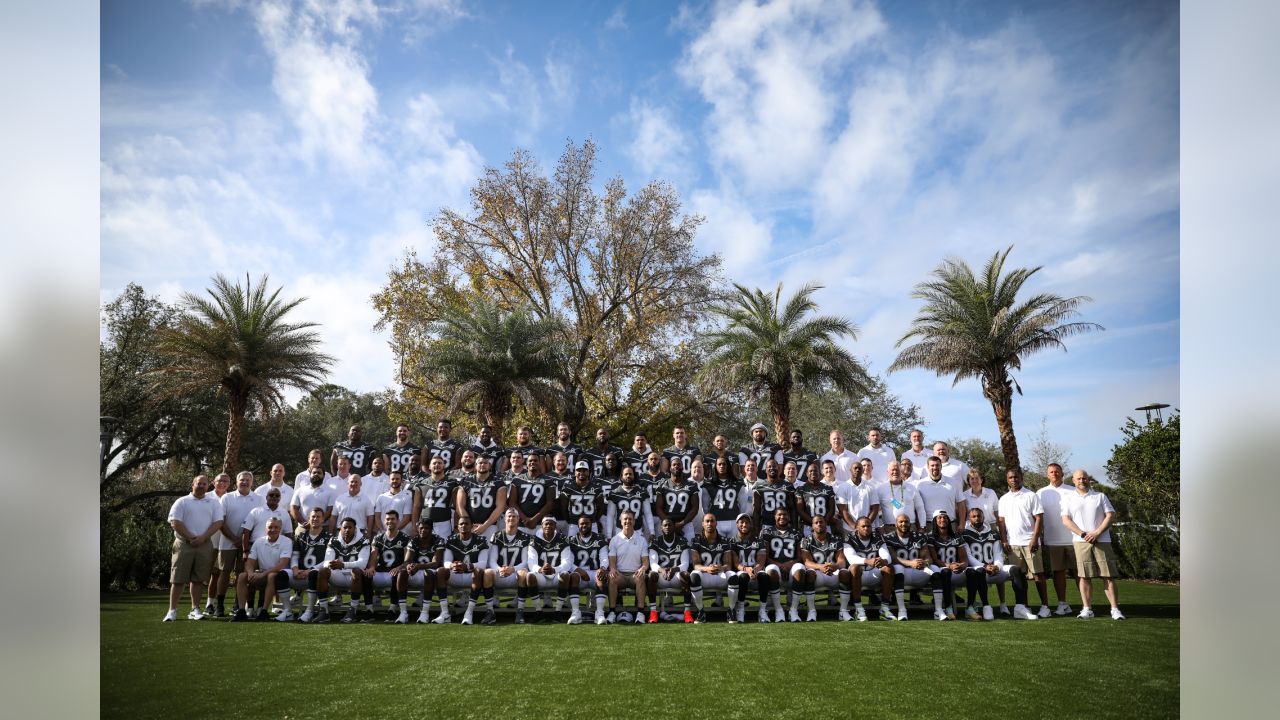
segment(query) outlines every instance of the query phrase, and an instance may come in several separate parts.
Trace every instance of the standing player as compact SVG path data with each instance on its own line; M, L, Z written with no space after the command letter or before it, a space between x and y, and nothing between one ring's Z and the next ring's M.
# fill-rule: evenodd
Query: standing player
M622 467L620 483L611 488L606 497L607 505L606 531L610 536L621 530L621 515L629 510L639 520L638 524L643 528L651 526L653 522L649 493L636 482L636 473L630 465Z
M784 580L789 579L791 586L791 596L789 618L791 622L800 622L798 611L800 595L797 575L804 570L804 565L799 560L799 551L801 536L790 524L790 514L786 509L779 507L774 512L774 520L773 525L760 529L760 544L767 557L765 572L769 579L770 588L769 599L775 610L774 622L784 622L784 615L780 600L780 593Z
M432 521L433 532L442 537L447 537L452 534L453 522L453 511L458 486L457 481L449 477L445 469L445 462L442 456L435 456L430 463L430 475L419 483L414 495L413 505L414 509L414 523L418 524L423 517Z
M414 457L422 458L422 448L416 444L410 441L410 432L407 425L401 424L395 430L396 438L395 442L385 447L383 451L384 466L391 472L397 472L405 473L409 472L409 462Z
M1066 599L1066 588L1067 572L1075 566L1075 555L1071 533L1062 521L1061 514L1063 504L1075 490L1063 483L1064 474L1061 464L1051 462L1045 471L1050 483L1036 491L1044 511L1043 537L1047 571L1051 573L1058 604L1054 614L1062 616L1071 614L1072 610Z
M446 476L456 483L460 483L465 479L475 474L476 470L476 460L478 455L475 449L468 449L463 451L458 467L452 470L447 471Z
M686 480L685 473L679 461L673 461L668 478L665 483L655 487L656 502L654 506L658 521L670 519L674 532L683 536L686 541L693 539L695 528L695 518L701 517L698 487Z
M509 460L510 468L505 480L507 488L507 512L516 511L518 528L528 536L536 533L544 517L554 516L557 486L551 475L532 476L528 471L522 454L518 451L512 451Z
M585 459L585 451L583 447L572 441L570 425L566 422L560 422L557 427L557 441L545 449L545 457L553 457L558 453L563 453L566 457L567 466L574 466L579 459Z
M844 543L828 532L826 518L820 514L813 516L811 523L812 533L800 542L800 557L804 568L801 580L807 608L806 622L814 622L817 618L814 598L816 587L838 588L840 609L838 619L844 623L853 619L848 610L852 585L852 575L846 568L846 560L843 554Z
M457 532L451 535L445 545L444 563L450 574L445 587L458 589L469 588L470 593L462 625L473 625L473 614L477 601L483 593L487 599L493 596L492 585L486 586L493 578L486 573L490 554L488 542L481 536L473 533L470 518L461 514L456 521ZM448 624L451 620L449 601L442 602L440 614L432 622L438 624ZM487 625L495 624L497 619L491 606L481 622Z
M433 458L440 457L444 464L444 471L448 472L456 467L460 461L464 448L462 444L451 437L452 425L451 420L445 418L439 420L436 427L437 437L428 444L423 453L422 462L428 469ZM483 451L489 451L485 447Z
M407 550L407 561L404 576L407 582L401 589L402 594L407 595L407 591L417 589L420 593L421 609L416 623L425 624L430 621L430 612L433 593L437 593L442 606L447 605L447 597L446 588L449 572L444 566L444 552L445 540L433 533L433 523L425 517L419 521L416 535L410 540Z
M350 607L342 622L346 624L358 622L358 597L362 594L364 585L367 581L364 569L368 564L370 552L370 545L367 538L362 537L357 533L355 520L350 518L341 523L338 535L331 540L318 581L317 590L331 586L338 590L348 590L350 597ZM320 602L327 604L327 598Z
M807 466L806 478L797 489L797 501L796 506L799 522L811 528L814 517L823 517L825 528L840 527L836 523L838 500L833 489L828 485L821 482L819 466L814 462ZM788 461L788 467L792 467L792 461Z
M495 532L490 540L491 554L487 572L493 576L492 587L496 591L515 588L517 597L516 604L516 624L523 624L524 601L526 596L526 583L527 570L526 555L531 536L521 530L519 523L520 513L513 507L507 509L503 515L503 527Z
M393 509L386 513L383 524L388 530L373 538L369 561L365 571L366 575L372 580L364 584L363 591L364 601L367 608L368 618L372 621L373 590L378 589L388 589L392 610L399 610L398 615L394 620L388 617L387 621L405 625L408 621L407 607L400 593L405 581L398 577L404 570L410 538L397 530L398 526L398 515Z
M868 444L859 451L858 455L860 459L868 459L873 463L874 471L870 477L864 475L864 480L877 487L888 480L887 470L889 463L897 460L897 456L891 447L882 442L882 430L878 427L872 427L868 432Z
M635 433L632 447L623 456L623 462L633 467L638 476L643 473L648 463L649 455L654 452L653 448L649 445L646 433Z
M491 539L506 509L506 488L495 476L492 471L492 462L488 456L479 456L476 461L476 475L463 480L457 494L456 512L459 516L466 515L471 519L476 534L484 536L486 540Z
M694 537L690 544L690 558L689 587L695 610L695 623L706 623L703 597L705 590L726 591L728 596L729 618L737 619L734 611L738 604L740 595L745 586L742 575L738 573L734 546L728 538L719 534L714 514L708 513L702 517L702 532Z
M582 457L590 463L592 477L598 479L604 475L605 458L615 453L620 457L624 451L622 447L608 443L609 435L605 428L598 428L595 434L596 441L594 445L584 449Z
M1037 620L1038 616L1026 607L1028 588L1025 574L1020 567L1005 563L1002 540L999 531L986 522L983 510L979 506L970 510L969 524L962 536L967 548L967 554L970 565L985 575L984 581L979 587L980 598L983 606L982 615L983 620L992 620L994 616L988 598L989 585L1010 581L1013 587L1016 601L1013 616L1018 619Z
M594 621L598 626L606 623L605 610L607 583L606 569L608 562L608 537L601 533L592 532L591 524L584 518L580 518L577 535L567 540L568 546L573 555L574 565L570 579L572 588L593 590L595 609ZM573 611L578 612L576 604Z
M783 479L779 464L771 458L764 461L765 473L765 481L756 483L752 489L752 511L756 526L760 528L762 535L767 528L773 526L777 510L783 510L790 516L794 510L795 496L794 487Z
M599 486L590 479L590 468L586 461L579 461L574 468L574 481L562 486L559 499L560 505L560 517L569 524L569 535L577 534L579 518L586 517L598 528L598 523L604 512L604 502L599 490Z
M861 594L864 589L871 589L873 593L878 589L880 593L880 615L883 620L896 620L888 605L888 599L894 595L895 575L891 556L882 536L874 531L869 518L863 516L858 518L853 533L846 536L844 554L852 575L852 588L857 594L855 601L855 617L860 622L867 620L861 601ZM914 532L908 522L906 531L909 535ZM905 608L900 602L900 612L905 613Z
M531 592L535 597L535 609L539 612L539 622L549 620L545 615L543 593L552 590L556 592L555 615L551 620L555 622L563 621L561 614L570 589L574 558L565 534L559 532L554 518L546 517L543 522L541 532L533 536L528 546L526 564L529 569L526 581ZM579 624L581 620L576 589L572 599L572 606L577 619L571 618L569 624Z
M739 464L745 466L749 459L755 461L757 468L766 468L766 460L772 460L780 467L783 460L783 454L781 446L776 443L767 441L767 427L761 423L757 423L751 427L751 440L739 449Z
M690 608L691 595L689 582L690 550L687 540L676 530L671 518L664 518L660 523L660 532L656 534L649 547L650 572L647 583L647 587L651 606L657 604L657 594L659 590L680 589L684 596L683 620L687 623L696 622ZM664 611L661 617L655 613L651 613L649 623L668 620Z
M713 440L711 452L704 456L703 460L705 476L710 477L715 474L715 467L717 459L724 458L727 462L729 474L736 479L739 478L738 461L738 455L730 450L727 437L718 433Z
M743 485L733 472L731 463L726 454L715 458L712 474L702 483L700 497L700 506L715 517L719 534L729 536L734 532L735 520L745 508L743 498L748 496Z
M540 474L548 472L550 465L550 460L543 449L534 444L532 429L528 426L520 426L517 431L517 443L510 450L519 450L524 457L530 472Z
M783 453L783 464L792 463L796 464L797 477L803 480L807 477L808 468L818 462L817 454L803 446L803 433L798 429L792 429L789 435L789 448Z
M1043 510L1037 494L1023 486L1023 478L1020 469L1012 468L1006 471L1006 480L1010 491L1000 498L998 505L998 520L1004 542L1004 549L1014 564L1018 565L1035 584L1042 603L1038 613L1041 618L1049 617L1051 612L1048 606L1048 592L1044 574L1044 554L1040 545L1043 528Z
M929 566L928 536L911 531L909 518L903 513L897 517L894 531L883 536L886 548L893 560L893 588L898 610L897 621L908 620L903 591L908 588L920 588L927 584L931 586L935 610L934 615L935 620L948 620L943 606L944 597L949 597L951 592L950 573L931 573Z
M371 472L373 458L381 456L381 452L373 445L364 441L362 428L359 424L351 426L349 430L347 440L337 443L332 450L330 460L330 471L337 473L338 457L347 457L350 461L350 472L363 476Z
M1078 617L1084 619L1095 617L1091 607L1093 578L1100 577L1104 580L1104 591L1111 605L1111 617L1115 620L1125 619L1118 606L1115 578L1118 565L1111 543L1109 528L1114 518L1115 510L1106 495L1092 489L1092 479L1084 469L1076 469L1072 478L1077 493L1064 499L1060 513L1064 524L1074 536L1073 545L1077 560L1077 571L1083 608Z
M688 476L692 471L693 464L702 462L702 457L700 449L688 443L686 427L678 424L673 430L673 445L665 449L662 454L664 471L669 473L672 464L678 462L684 475Z

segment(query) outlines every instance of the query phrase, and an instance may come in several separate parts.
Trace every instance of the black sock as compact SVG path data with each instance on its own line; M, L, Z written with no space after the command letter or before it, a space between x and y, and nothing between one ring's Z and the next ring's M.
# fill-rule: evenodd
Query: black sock
M400 601L400 598L398 590L394 588L390 588L388 592L389 598L390 603L393 609L397 609Z
M318 586L318 571L314 569L308 572L307 581L307 589L311 591L316 591Z
M365 583L362 589L363 600L367 606L371 606L373 601L373 593L372 582L371 579Z

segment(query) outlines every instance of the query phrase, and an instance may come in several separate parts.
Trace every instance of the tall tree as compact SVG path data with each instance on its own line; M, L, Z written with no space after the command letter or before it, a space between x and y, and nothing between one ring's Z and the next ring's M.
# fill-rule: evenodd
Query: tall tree
M422 414L420 422L443 410L455 394L424 361L437 338L428 331L452 307L472 305L487 297L505 311L526 308L536 319L559 322L563 365L561 376L563 407L556 409L577 433L588 419L613 418L631 404L653 408L669 389L650 379L675 375L666 371L685 362L671 350L697 331L703 311L719 286L719 257L699 255L693 237L702 218L683 214L680 198L669 184L653 180L631 195L620 177L606 182L601 193L595 188L596 148L590 140L578 146L570 142L549 177L528 152L518 149L502 168L488 168L472 189L469 212L443 208L431 221L437 242L431 259L423 262L411 249L390 273L385 289L373 297L382 327L389 327L399 360L403 398L393 412Z
M501 437L515 400L530 409L541 407L552 408L562 405L562 398L555 380L561 377L562 360L557 351L558 323L550 319L540 319L524 309L504 311L493 301L483 298L466 307L448 306L426 331L436 338L422 354L423 372L434 374L451 392L445 412L450 415L469 401L474 401L485 423L492 426L495 436Z
M1113 447L1112 457L1106 463L1107 475L1117 489L1113 493L1127 508L1129 519L1145 522L1164 523L1177 528L1180 502L1180 414L1174 414L1166 423L1157 418L1143 425L1129 417L1121 430L1126 440Z
M790 428L792 392L798 389L817 390L825 384L847 394L866 394L872 383L863 364L835 342L842 337L857 338L859 330L856 325L843 318L832 316L807 317L819 307L811 297L821 286L808 283L782 304L781 300L782 284L771 294L735 283L732 297L715 308L714 313L723 319L724 327L707 332L701 339L710 354L702 372L703 382L747 386L753 394L765 397L779 443L787 443Z
M217 274L205 297L188 292L183 295L184 312L174 325L159 332L158 352L168 361L154 372L158 384L171 396L194 395L214 388L226 399L228 418L222 471L232 473L238 470L243 426L246 415L252 411L270 415L284 407L283 389L291 387L309 391L322 380L334 359L320 352L321 340L314 323L290 323L285 317L306 299L281 300L279 287L268 294L266 274L254 284L247 275L243 286Z
M1006 468L1021 468L1012 415L1013 391L1023 392L1009 370L1021 370L1023 357L1051 347L1066 350L1063 339L1103 327L1091 322L1064 322L1077 315L1079 306L1092 300L1084 295L1065 298L1051 293L1039 293L1019 303L1016 298L1023 285L1043 267L1013 269L1004 274L1004 263L1013 246L989 258L980 276L976 276L968 264L959 259L947 258L933 272L934 279L917 285L911 297L925 301L910 330L896 343L901 350L888 372L911 368L930 370L940 376L953 375L953 386L967 378L977 378L994 411ZM918 341L902 349L903 344L914 339Z

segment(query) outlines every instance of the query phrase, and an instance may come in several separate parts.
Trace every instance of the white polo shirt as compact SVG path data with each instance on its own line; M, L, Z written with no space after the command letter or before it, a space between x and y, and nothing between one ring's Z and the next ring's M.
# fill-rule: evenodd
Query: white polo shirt
M336 498L333 503L333 515L335 526L339 525L345 518L350 517L356 522L357 530L371 536L373 529L368 526L368 519L373 513L373 507L369 499L362 494L353 496L348 493Z
M281 494L281 499L279 505L282 508L286 508L290 505L295 489L287 483L282 481L278 489ZM254 490L254 494L262 498L264 503L267 494L272 487L271 482L267 482L259 486ZM309 477L306 482L309 484Z
M941 470L942 477L948 480L961 489L967 488L968 481L969 467L965 462L952 458L942 465Z
M237 491L231 491L222 496L220 500L224 513L224 528L238 539L234 541L229 539L221 532L215 534L214 539L215 548L219 550L230 550L239 548L239 534L244 522L253 508L265 504L263 499L252 492L242 495Z
M240 529L249 531L251 542L266 536L267 532L266 526L268 521L273 517L281 520L282 536L291 534L293 529L293 523L283 505L278 505L276 509L272 510L264 504L252 509L242 524Z
M326 511L333 506L333 500L329 491L323 486L315 488L308 485L296 491L291 501L291 506L299 509L299 516L305 520L313 509L318 507Z
M983 512L984 523L989 526L998 527L998 497L992 488L983 487L979 496L974 496L970 489L964 490L962 494L966 507L966 512L975 507L981 508Z
M290 558L292 554L292 540L281 535L273 543L265 536L253 542L248 558L255 560L257 570L266 570L274 567L284 558Z
M1082 496L1077 490L1062 498L1062 505L1061 516L1068 517L1082 530L1086 532L1092 532L1104 521L1107 513L1115 513L1114 508L1105 494L1090 489L1087 494ZM1101 543L1108 543L1112 540L1108 528L1096 541Z
M643 560L648 554L648 542L641 533L635 531L630 539L620 532L611 539L608 548L608 556L616 558L616 569L622 573L634 572L640 568Z
M411 518L412 512L411 508L413 497L412 493L402 488L399 493L393 494L388 491L381 494L377 497L374 507L374 514L381 518L387 510L396 510L402 521L406 518Z
M1005 524L1008 543L1012 546L1029 546L1032 539L1036 515L1043 515L1043 508L1036 493L1024 486L1019 492L1010 491L1001 497L998 504L998 511Z
M890 462L897 460L897 456L889 445L881 443L880 448L876 449L869 445L862 448L858 453L859 459L865 458L871 460L873 468L871 480L873 485L877 486L888 481L888 475L887 470Z
M191 534L198 535L205 533L213 523L224 520L224 512L222 504L211 490L201 498L196 498L193 493L178 498L172 505L168 515L168 522L180 521ZM175 538L179 537L175 530Z
M912 477L903 479L907 481L923 479L927 476L927 462L928 458L933 456L932 451L926 448L919 453L911 449L907 449L900 454L899 459L910 459L912 466Z
M879 503L879 495L869 482L864 480L856 484L852 482L838 483L834 489L837 496L837 504L847 506L849 516L856 522L857 518L869 514L872 506Z
M880 513L879 523L883 525L891 525L896 523L896 517L900 514L905 514L919 526L924 527L923 509L919 496L918 488L912 483L905 481L897 485L887 481L876 489L879 495Z
M1044 511L1043 527L1045 544L1051 546L1070 546L1073 541L1073 537L1062 521L1062 506L1068 496L1077 494L1073 486L1064 483L1057 488L1048 485L1036 491Z
M310 486L310 473L308 469L296 474L293 489L297 491ZM328 472L325 472L325 478L322 486L329 483L332 477ZM345 484L342 489L345 491Z
M838 483L842 481L847 482L851 481L852 475L851 467L859 460L859 456L846 448L841 454L837 454L832 451L823 454L819 460L819 468L821 471L821 465L828 460L832 460L835 464L835 476Z
M927 527L937 510L944 510L953 523L959 519L955 517L956 511L956 504L963 502L962 491L959 486L944 478L935 481L928 477L916 483L916 488L919 495L921 508L923 512L921 527Z

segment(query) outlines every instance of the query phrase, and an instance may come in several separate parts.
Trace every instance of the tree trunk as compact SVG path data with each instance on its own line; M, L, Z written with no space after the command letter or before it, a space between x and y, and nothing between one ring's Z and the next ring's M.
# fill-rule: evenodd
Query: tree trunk
M776 442L785 447L789 447L791 400L789 387L770 388L769 396L770 410L772 415L776 438Z
M1005 465L1006 472L1010 469L1017 469L1021 472L1021 467L1017 442L1012 420L1012 382L1006 377L1002 377L999 381L988 384L984 382L984 394L990 402L996 418Z
M242 429L247 407L246 400L233 395L229 401L228 424L222 472L234 477L239 468L242 439Z
M491 427L494 440L500 445L504 445L504 431L507 414L506 410L510 407L510 399L491 398L486 397L481 402L481 413L486 423Z

